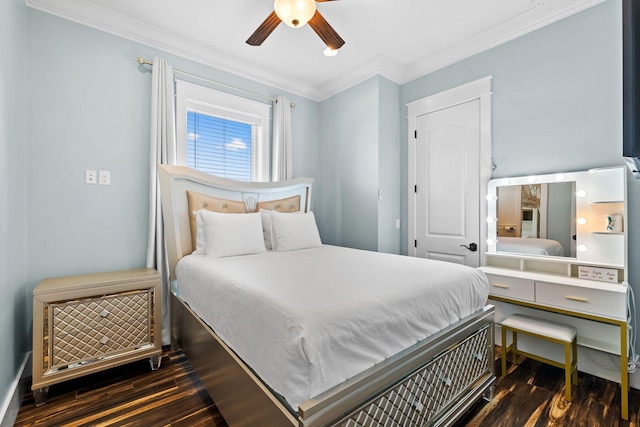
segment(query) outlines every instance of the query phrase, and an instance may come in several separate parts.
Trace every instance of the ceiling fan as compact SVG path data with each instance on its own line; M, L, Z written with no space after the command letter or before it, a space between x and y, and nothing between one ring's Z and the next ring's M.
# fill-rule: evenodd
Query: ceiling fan
M282 21L290 27L297 28L301 27L308 23L311 27L331 50L338 50L345 42L324 18L316 8L316 2L324 2L336 0L274 0L274 10L246 41L247 45L260 46L265 40Z

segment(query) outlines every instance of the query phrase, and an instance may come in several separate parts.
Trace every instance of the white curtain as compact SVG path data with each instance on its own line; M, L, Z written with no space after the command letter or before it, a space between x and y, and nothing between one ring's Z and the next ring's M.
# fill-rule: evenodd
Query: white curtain
M291 122L291 104L289 100L282 96L278 96L274 102L273 107L272 134L272 181L281 181L293 178L292 149Z
M170 344L169 296L170 296L169 275L166 254L157 167L158 164L176 164L175 97L174 79L172 66L156 56L153 61L152 77L150 148L150 199L149 236L147 254L147 267L155 268L161 275L163 293L162 340L163 345Z

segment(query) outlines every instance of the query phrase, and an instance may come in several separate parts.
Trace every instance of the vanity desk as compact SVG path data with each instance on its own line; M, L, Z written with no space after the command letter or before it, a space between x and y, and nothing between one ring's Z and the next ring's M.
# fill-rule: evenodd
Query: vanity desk
M518 313L571 325L577 328L579 351L589 356L578 358L579 370L619 382L621 386L621 417L628 420L629 376L627 370L628 359L627 300L628 296L626 248L626 170L621 167L598 169L582 172L496 179L489 182L488 201L488 240L482 268L490 282L489 298L496 307L496 343L501 341L499 326L506 317ZM540 341L531 340L522 343L552 359L561 359L561 355ZM614 355L619 357L619 367L613 370L595 361L594 355ZM501 239L508 241L508 245L501 245ZM547 247L554 251L550 256ZM610 361L611 357L607 356L602 359Z

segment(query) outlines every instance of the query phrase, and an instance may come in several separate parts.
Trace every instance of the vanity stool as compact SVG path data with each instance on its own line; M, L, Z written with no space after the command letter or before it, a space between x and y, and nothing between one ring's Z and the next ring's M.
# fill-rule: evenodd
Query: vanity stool
M571 394L572 384L577 385L577 331L575 327L537 318L518 314L514 314L504 319L501 325L502 347L502 375L506 378L506 359L509 352L513 353L513 365L517 364L517 355L523 355L529 358L561 368L565 369L565 397L567 401L571 401ZM565 362L564 364L517 349L517 333L524 334L564 345ZM506 346L507 330L512 331L512 342L511 346Z

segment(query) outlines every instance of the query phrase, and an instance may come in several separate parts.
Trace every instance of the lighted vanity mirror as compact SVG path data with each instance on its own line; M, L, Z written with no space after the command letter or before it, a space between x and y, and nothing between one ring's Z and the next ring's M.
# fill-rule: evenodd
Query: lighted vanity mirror
M615 265L624 265L625 241L624 232L619 228L612 230L606 223L607 219L614 218L623 223L625 214L625 170L621 168L607 168L588 171L493 179L489 182L488 193L488 232L487 248L489 253L519 254L525 256L574 258L595 263Z

